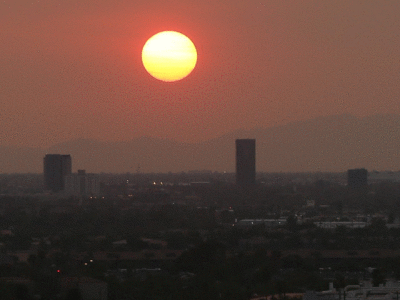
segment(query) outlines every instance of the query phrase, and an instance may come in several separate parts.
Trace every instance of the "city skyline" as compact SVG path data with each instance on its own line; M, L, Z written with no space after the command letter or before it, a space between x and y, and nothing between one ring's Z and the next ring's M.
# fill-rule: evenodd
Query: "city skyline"
M295 1L288 3L276 0L264 1L195 2L188 0L178 0L166 3L156 0L143 2L102 0L70 1L45 1L7 0L0 3L1 48L0 63L2 116L0 130L1 146L36 147L44 149L53 145L76 139L107 141L129 141L143 136L174 140L187 143L200 143L242 129L268 128L330 115L350 114L361 118L377 114L400 113L398 102L400 91L398 83L399 57L400 4L394 0L382 2L370 1ZM175 30L186 34L196 45L198 52L198 63L191 75L179 82L168 84L156 81L147 74L141 62L141 50L147 39L161 30Z
M265 129L238 131L201 143L192 144L176 142L172 140L147 137L121 142L105 142L87 139L79 139L61 143L45 149L35 148L24 148L0 147L0 169L2 173L42 173L41 158L48 153L70 153L74 158L74 165L89 172L132 173L140 172L149 173L187 172L193 170L205 170L221 172L235 172L235 139L257 138L257 172L344 172L349 169L365 168L371 171L400 171L400 158L398 146L400 142L400 116L375 116L361 119L348 115L321 118Z

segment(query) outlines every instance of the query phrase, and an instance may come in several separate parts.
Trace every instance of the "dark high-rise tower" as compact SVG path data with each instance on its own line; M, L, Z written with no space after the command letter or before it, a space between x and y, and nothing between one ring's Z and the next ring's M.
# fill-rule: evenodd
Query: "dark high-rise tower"
M365 169L349 169L348 172L348 186L351 188L362 188L368 186L368 171Z
M255 183L255 172L256 174L255 165L255 139L236 139L236 181L237 185L244 186L244 187L254 185Z
M51 154L47 154L44 158L44 176L45 188L54 192L58 192L64 189L64 177L67 175L72 173L72 167L71 156L69 155Z

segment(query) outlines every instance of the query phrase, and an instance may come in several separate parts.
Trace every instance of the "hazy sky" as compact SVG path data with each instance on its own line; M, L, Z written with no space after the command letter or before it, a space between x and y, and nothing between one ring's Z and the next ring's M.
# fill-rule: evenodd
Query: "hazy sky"
M241 1L143 0L0 0L0 145L46 146L76 138L86 138L102 140L128 140L142 136L169 138L189 142L203 141L239 128L262 128L325 115L349 113L358 116L392 113L400 114L400 0L298 0L294 1L274 0ZM188 36L198 48L198 63L193 73L183 80L175 83L161 82L148 75L141 63L141 50L147 39L158 31L176 30Z

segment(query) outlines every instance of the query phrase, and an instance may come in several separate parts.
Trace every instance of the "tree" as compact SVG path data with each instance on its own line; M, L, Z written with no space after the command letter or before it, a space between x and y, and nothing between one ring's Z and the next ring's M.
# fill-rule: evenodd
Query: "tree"
M379 269L374 269L372 273L372 278L373 286L375 286L376 287L385 282L385 276L381 270Z
M297 227L297 219L294 215L290 215L290 217L289 215L286 221L286 226L289 230L294 231Z
M371 220L371 223L368 228L369 230L370 235L375 236L384 236L388 234L388 228L387 228L385 220L384 220L381 218L375 218Z
M22 284L17 284L13 287L13 291L14 293L15 299L22 300L27 300L31 299L30 294L29 296L29 291L27 286Z
M183 270L192 271L190 272L201 270L205 266L214 266L225 261L225 247L221 244L217 242L213 241L208 241L202 243L196 247L188 250L181 255L177 261L178 266Z
M80 288L73 288L68 291L66 296L66 300L81 300L82 298L81 293L79 289Z

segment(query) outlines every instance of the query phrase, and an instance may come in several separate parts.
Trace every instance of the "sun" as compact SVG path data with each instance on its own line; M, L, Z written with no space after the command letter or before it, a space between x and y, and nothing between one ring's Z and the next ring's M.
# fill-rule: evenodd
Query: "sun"
M157 79L167 82L172 82L180 80L186 77L191 73L195 66L197 61L197 51L192 41L188 37L181 33L174 31L163 31L152 36L145 44L142 51L142 61L145 68L150 75Z

